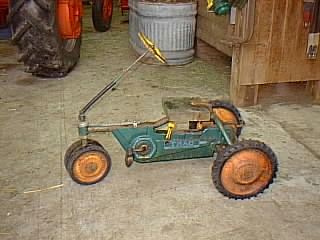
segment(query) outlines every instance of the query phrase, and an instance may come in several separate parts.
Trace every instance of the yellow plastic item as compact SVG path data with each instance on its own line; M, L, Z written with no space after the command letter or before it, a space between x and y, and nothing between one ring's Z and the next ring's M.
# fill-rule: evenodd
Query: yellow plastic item
M207 10L211 10L215 3L215 0L207 0Z
M170 140L171 138L173 129L177 126L176 125L174 122L170 122L169 121L168 126L166 137L166 140Z
M166 58L162 55L161 51L157 48L153 42L149 39L141 32L139 32L138 35L140 39L148 50L149 50L150 53L156 57L156 59L162 63L166 63Z

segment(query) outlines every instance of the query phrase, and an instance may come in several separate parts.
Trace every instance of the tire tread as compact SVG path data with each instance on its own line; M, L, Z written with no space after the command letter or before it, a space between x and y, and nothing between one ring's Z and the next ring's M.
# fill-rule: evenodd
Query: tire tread
M271 185L276 177L276 174L278 170L278 162L277 158L275 154L270 147L268 147L265 143L255 140L244 140L228 146L223 150L218 153L215 161L212 167L212 179L215 186L217 190L225 196L229 198L236 199L249 199L255 197L261 193ZM234 154L246 149L255 149L260 151L264 153L268 156L271 161L272 169L272 176L265 188L261 189L255 193L250 195L236 195L226 190L223 185L221 181L220 175L224 165L228 160L231 156L232 157Z
M63 40L61 39L57 24L55 5L52 0L34 0L30 1L18 0L10 0L10 5L9 18L12 25L13 35L12 39L14 44L18 45L18 60L23 62L26 67L25 71L30 72L35 75L42 77L63 77L74 68L78 61L80 56L80 50L81 38L75 39L75 44L73 49L69 52L65 51Z
M91 185L99 182L103 180L108 174L110 170L112 165L110 156L106 150L102 147L102 145L97 142L93 140L92 140L85 146L79 145L79 141L76 142L70 146L65 155L64 163L67 171L72 179L74 181L82 185ZM76 160L83 154L92 151L97 151L103 153L108 163L108 166L103 176L95 181L96 182L84 182L76 178L73 173L73 166Z

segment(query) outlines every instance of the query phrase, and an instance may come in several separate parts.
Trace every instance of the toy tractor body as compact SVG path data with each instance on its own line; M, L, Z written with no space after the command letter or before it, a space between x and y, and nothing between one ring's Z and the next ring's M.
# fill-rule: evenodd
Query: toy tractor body
M23 62L26 67L26 71L38 76L45 77L63 77L74 68L78 61L80 56L80 52L83 9L82 0L32 0L28 1L20 0L0 0L0 30L8 29L12 32L11 41L18 46L18 61ZM113 7L112 0L94 0L92 7L92 18L96 31L107 31L110 27Z
M237 108L231 104L219 101L204 101L198 98L163 98L163 108L166 114L164 118L154 122L127 122L116 124L91 124L87 121L86 112L106 93L114 88L131 67L150 52L159 62L166 63L159 49L142 33L138 35L148 50L103 89L80 110L79 117L79 133L80 139L71 145L66 152L64 161L67 172L76 183L87 185L97 183L106 177L111 168L111 159L108 153L100 143L89 138L89 134L112 132L125 151L125 163L128 168L135 162L144 163L190 159L201 159L216 156L212 169L212 179L217 189L225 196L236 199L242 199L254 197L268 188L275 178L278 164L276 156L268 146L262 142L250 140L244 141L238 141L244 122Z
M202 124L213 126L214 113L206 107L193 106L195 99L191 98L169 98L163 100L163 105L167 116L155 122L145 122L141 123L135 122L129 123L125 123L118 125L92 126L88 125L85 131L80 131L84 137L91 133L100 132L112 132L126 153L126 162L135 161L141 163L145 163L186 159L203 158L212 157L218 145L226 145L228 141L235 142L236 136L232 125L227 125L223 128L213 127L203 127ZM189 118L184 118L178 115L186 109L184 116ZM237 126L240 128L242 121L240 118Z
M150 126L151 127L137 128L128 128L113 130L113 134L126 152L128 157L132 157L133 160L140 163L146 163L163 161L167 161L189 159L194 159L212 157L217 145L225 145L226 142L218 128L209 128L202 131L187 130L178 132L175 132L169 140L165 139L167 134L166 130L158 130ZM226 132L231 133L231 130Z
M135 162L144 163L190 159L212 158L216 155L212 169L212 179L217 189L225 196L236 199L244 199L253 197L264 191L271 184L275 178L278 164L276 156L268 146L262 142L250 140L238 141L244 123L238 110L231 104L219 101L201 102L197 99L189 98L174 98L164 100L164 109L167 116L155 122L127 122L116 124L97 125L86 122L80 122L79 127L80 140L71 145L65 154L65 166L72 179L76 182L85 185L97 183L107 175L111 167L111 159L108 153L101 144L89 138L90 134L112 132L125 152L125 163L128 168ZM181 117L175 118L180 112L176 103L183 103L186 116L194 116L181 123Z

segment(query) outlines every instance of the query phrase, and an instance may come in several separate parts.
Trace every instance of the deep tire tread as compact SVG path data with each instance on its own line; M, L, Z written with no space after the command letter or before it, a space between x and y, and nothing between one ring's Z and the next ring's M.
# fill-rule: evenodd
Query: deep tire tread
M73 153L77 151L82 147L82 140L77 140L77 141L70 145L65 154L64 159L64 164L66 168L67 166L68 157L69 159ZM92 139L87 139L87 145L96 145L102 147L103 147L100 143Z
M38 6L42 8L44 10L48 11L50 8L50 6L48 2L44 0L32 0L36 2Z
M17 0L14 2L14 6L12 7L11 7L8 17L9 21L11 21L9 20L15 16L15 15L19 13L20 10L24 4L24 0Z
M18 62L23 62L27 59L30 58L33 52L32 48L30 47L28 47L26 48L18 54Z
M13 43L17 44L22 37L31 27L32 26L28 23L24 23L22 26L15 30L17 31L13 34L11 41L12 40Z
M217 190L225 196L229 198L236 199L249 199L256 196L261 193L271 185L276 177L276 174L278 170L278 163L277 158L275 154L270 147L268 147L265 143L255 140L244 140L231 145L227 146L223 151L219 152L214 163L212 167L212 176L213 182ZM226 190L223 185L221 181L221 177L220 175L224 165L228 160L231 157L235 154L241 151L247 149L255 149L260 151L266 154L271 161L272 169L272 176L270 180L266 186L255 193L250 195L236 195Z
M78 61L80 56L81 37L75 40L74 47L68 51L65 48L64 40L61 37L58 28L58 21L56 18L56 6L55 1L49 0L32 0L28 1L20 0L10 0L10 4L9 19L12 25L13 35L12 42L18 46L18 59L23 62L26 67L26 71L41 77L63 77L74 68Z

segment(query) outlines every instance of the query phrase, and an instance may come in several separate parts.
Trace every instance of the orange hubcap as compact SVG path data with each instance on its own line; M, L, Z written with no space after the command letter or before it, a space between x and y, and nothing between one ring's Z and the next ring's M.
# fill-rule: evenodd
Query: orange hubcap
M112 14L112 0L104 0L103 5L103 17L104 21L108 22L110 18L110 17Z
M75 39L80 37L81 31L81 19L83 14L82 13L82 0L58 0L57 3L57 17L60 34L62 39Z
M102 153L98 152L89 152L80 156L75 162L73 168L73 173L76 178L83 182L89 183L97 181L104 175L108 166L105 156Z
M225 164L221 173L221 177L222 183L225 189L234 194L240 195L244 195L253 194L259 191L265 187L269 182L272 177L272 169L271 162L267 155L260 151L250 149L252 150L244 150L233 155Z

